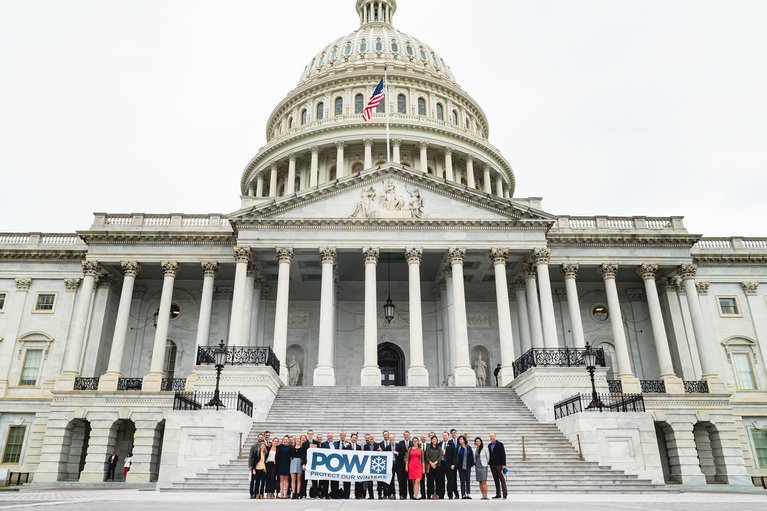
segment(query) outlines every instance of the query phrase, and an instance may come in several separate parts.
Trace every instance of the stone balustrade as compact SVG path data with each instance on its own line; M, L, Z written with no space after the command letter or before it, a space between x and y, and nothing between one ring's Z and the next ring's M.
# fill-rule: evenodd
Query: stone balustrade
M99 230L110 229L159 228L165 230L230 229L229 221L225 215L216 213L203 215L167 214L150 214L140 213L120 214L94 213L94 223L90 228Z
M763 250L767 249L767 238L755 238L730 237L726 238L701 238L693 247L693 251L726 251L749 250Z
M47 246L64 246L81 245L85 248L85 245L81 238L75 233L0 233L0 245L14 245L27 247L44 245Z
M637 230L686 232L683 222L682 217L648 217L644 216L624 217L598 216L568 216L559 216L553 230L567 232L577 232L583 230L614 231Z

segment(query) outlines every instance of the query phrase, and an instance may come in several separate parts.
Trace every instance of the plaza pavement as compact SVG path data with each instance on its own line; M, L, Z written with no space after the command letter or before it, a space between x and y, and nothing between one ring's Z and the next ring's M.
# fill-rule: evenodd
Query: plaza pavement
M249 500L246 495L225 493L171 493L130 489L120 490L42 490L24 489L20 491L0 491L0 511L20 509L50 509L60 511L194 511L244 510L335 511L363 510L368 511L426 509L431 510L472 510L597 511L625 511L642 510L685 511L767 511L767 491L738 493L713 491L672 493L662 492L631 494L512 494L507 501L489 501L471 500L414 502L410 501L348 500L341 501L299 500Z

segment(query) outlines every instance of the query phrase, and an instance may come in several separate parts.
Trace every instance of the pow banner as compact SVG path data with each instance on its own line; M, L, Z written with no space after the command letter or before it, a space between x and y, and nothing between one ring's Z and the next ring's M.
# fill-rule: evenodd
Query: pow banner
M382 481L387 482L392 479L393 467L393 456L392 452L370 451L353 451L310 448L307 452L307 460L305 476L307 480L372 481Z

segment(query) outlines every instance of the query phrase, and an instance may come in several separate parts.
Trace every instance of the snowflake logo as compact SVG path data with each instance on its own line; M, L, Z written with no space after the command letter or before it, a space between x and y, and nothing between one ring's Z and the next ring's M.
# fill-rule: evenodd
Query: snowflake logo
M387 460L386 456L371 456L371 472L375 474L382 474L386 472L387 464Z

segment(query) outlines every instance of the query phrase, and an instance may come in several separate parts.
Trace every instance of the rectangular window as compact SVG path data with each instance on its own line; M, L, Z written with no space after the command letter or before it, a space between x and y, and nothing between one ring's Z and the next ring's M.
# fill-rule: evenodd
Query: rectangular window
M26 426L12 426L9 427L7 439L3 455L3 463L19 463L25 435Z
M30 349L26 351L19 385L36 385L39 375L42 358L42 350L38 349Z
M751 360L751 355L748 353L732 353L732 361L735 373L738 388L742 390L756 390L756 383Z
M36 300L35 307L35 311L38 312L52 311L54 307L55 297L55 293L39 293Z
M718 299L720 311L721 315L725 316L729 316L740 315L736 298L734 297L719 297Z
M757 466L760 468L767 468L767 430L760 430L752 429L752 436L755 456L757 460Z
M6 296L8 295L4 292L0 292L0 312L4 311L4 307L6 300Z

